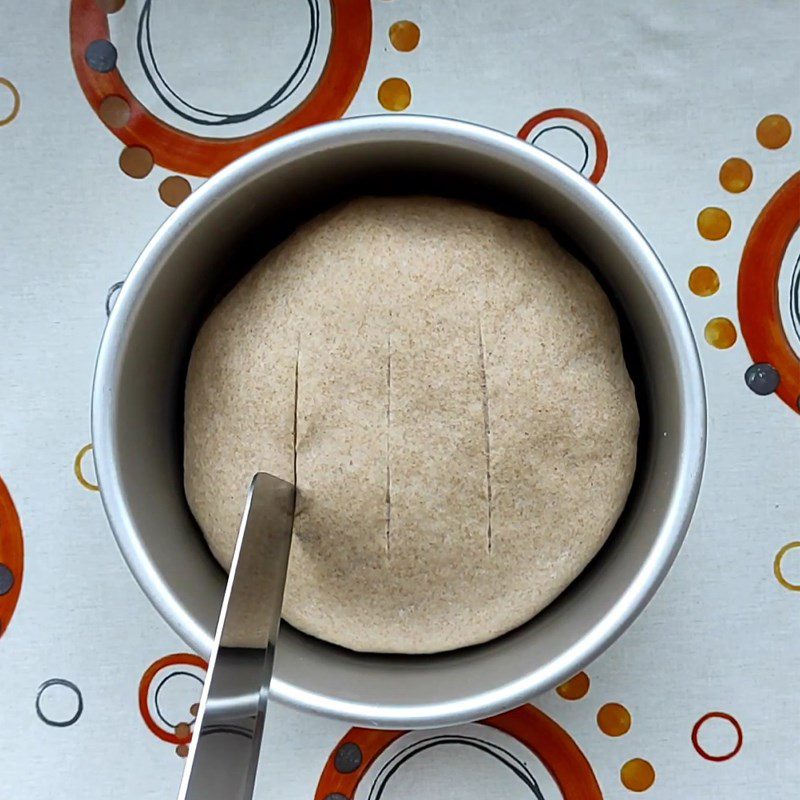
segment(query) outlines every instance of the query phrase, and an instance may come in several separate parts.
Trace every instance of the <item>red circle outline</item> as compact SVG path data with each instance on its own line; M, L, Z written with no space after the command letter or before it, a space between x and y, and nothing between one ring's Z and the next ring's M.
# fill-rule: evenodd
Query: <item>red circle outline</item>
M737 720L732 716L724 712L715 711L703 715L695 724L692 730L691 737L692 744L699 755L707 760L714 762L723 762L732 758L738 754L743 745L743 732L741 727ZM728 753L720 756L711 755L700 746L698 739L701 726L708 720L714 718L722 719L729 722L733 725L737 735L737 743L733 749Z
M178 653L165 656L153 663L143 674L139 687L138 698L140 713L145 723L152 733L163 741L176 745L186 744L191 740L191 736L187 738L182 738L173 733L169 733L159 726L153 718L150 712L148 700L149 690L156 675L164 668L177 665L193 666L204 670L208 670L208 663L198 655L187 653Z
M743 250L739 267L737 300L740 330L754 363L770 363L781 377L775 393L796 413L800 414L800 359L793 349L786 335L781 318L778 290L778 283L782 262L792 238L800 226L800 172L796 172L782 185L762 209L751 230Z
M571 119L584 125L591 133L594 139L596 152L596 157L594 169L588 179L593 183L598 184L606 169L608 161L608 147L606 139L598 123L586 113L573 108L556 108L544 111L531 118L522 126L517 135L519 139L527 140L528 136L536 126L545 121L557 118Z
M142 146L150 150L156 163L171 171L208 177L232 161L260 145L302 128L341 117L352 101L364 75L371 45L372 17L370 0L331 0L332 37L328 56L320 78L302 103L275 123L260 131L231 139L218 139L190 134L173 127L153 114L133 95L116 67L108 73L94 72L86 62L84 55L89 43L98 39L108 40L110 35L107 15L95 0L72 0L70 15L70 35L73 66L84 94L99 118L99 106L107 96L116 95L126 100L132 110L128 122L122 127L110 129L125 145Z
M21 522L12 498L6 485L0 477L0 562L6 565L11 571L13 578L13 584L8 592L0 597L0 637L4 636L17 605L22 586L24 566L24 545Z
M478 722L507 734L524 745L540 759L558 786L565 800L602 800L602 792L589 762L569 734L553 720L538 709L529 704L508 712ZM378 730L352 727L334 748L324 767L315 795L315 800L324 800L330 794L338 793L352 800L362 779L377 758L395 741L410 732L406 730ZM354 772L346 774L339 773L335 766L335 754L346 743L356 743L362 751L362 763Z

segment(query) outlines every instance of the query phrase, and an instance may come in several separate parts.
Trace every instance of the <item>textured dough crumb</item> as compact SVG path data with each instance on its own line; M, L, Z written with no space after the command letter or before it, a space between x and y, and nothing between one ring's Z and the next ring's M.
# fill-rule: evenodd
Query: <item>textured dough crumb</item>
M545 607L579 574L603 544L625 504L634 474L639 419L633 387L624 363L617 320L607 297L588 270L538 225L449 200L431 198L364 198L336 208L307 224L265 257L220 304L200 330L189 364L185 406L185 485L188 502L216 558L227 568L231 560L247 487L255 471L267 471L296 483L299 493L284 617L297 628L325 640L359 651L429 653L481 643L519 626ZM256 644L255 622L246 620L238 632L240 645Z

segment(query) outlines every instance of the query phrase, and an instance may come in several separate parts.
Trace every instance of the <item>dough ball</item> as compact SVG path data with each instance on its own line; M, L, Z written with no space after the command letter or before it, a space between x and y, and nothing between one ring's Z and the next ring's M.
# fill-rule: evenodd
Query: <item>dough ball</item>
M588 270L534 222L508 218L463 203L435 198L363 198L338 207L305 225L263 259L214 310L197 336L188 371L185 406L185 485L188 502L217 560L229 568L247 488L255 471L268 471L296 484L299 490L284 618L313 636L362 652L432 653L481 643L521 625L552 601L584 568L607 539L626 501L634 475L639 420L633 386L624 363L617 319L607 297ZM249 618L238 632L238 644L256 644L255 622Z

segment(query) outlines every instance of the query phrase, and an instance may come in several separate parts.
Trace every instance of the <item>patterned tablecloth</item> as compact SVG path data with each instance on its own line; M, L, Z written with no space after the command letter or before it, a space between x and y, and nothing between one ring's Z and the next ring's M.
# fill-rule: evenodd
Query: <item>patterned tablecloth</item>
M711 410L708 459L697 513L678 561L657 597L629 632L600 659L559 689L495 720L436 732L368 732L275 706L270 711L258 796L309 799L581 798L771 798L795 796L799 778L800 447L800 171L800 5L794 0L649 2L554 0L235 0L202 4L186 0L84 0L0 5L0 320L0 795L17 800L172 798L176 792L204 666L168 628L135 585L108 530L94 481L89 432L89 396L94 357L108 312L130 265L156 227L205 177L256 145L303 126L344 116L407 111L469 119L512 133L568 162L620 204L650 240L679 288L700 345Z

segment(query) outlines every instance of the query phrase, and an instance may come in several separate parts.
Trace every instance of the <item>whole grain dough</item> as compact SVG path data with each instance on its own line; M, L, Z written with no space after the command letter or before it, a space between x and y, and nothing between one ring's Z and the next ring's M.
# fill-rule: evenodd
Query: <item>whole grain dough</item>
M209 317L196 340L188 372L185 406L185 485L188 501L215 557L229 568L247 488L255 471L268 471L298 485L298 495L284 617L291 625L320 638L358 651L428 653L481 643L519 626L545 607L580 573L605 541L626 501L634 473L639 419L634 392L623 358L617 319L608 299L589 271L538 225L449 200L430 198L364 198L337 208L306 224L250 271ZM237 644L255 644L258 621L250 617L237 630Z

